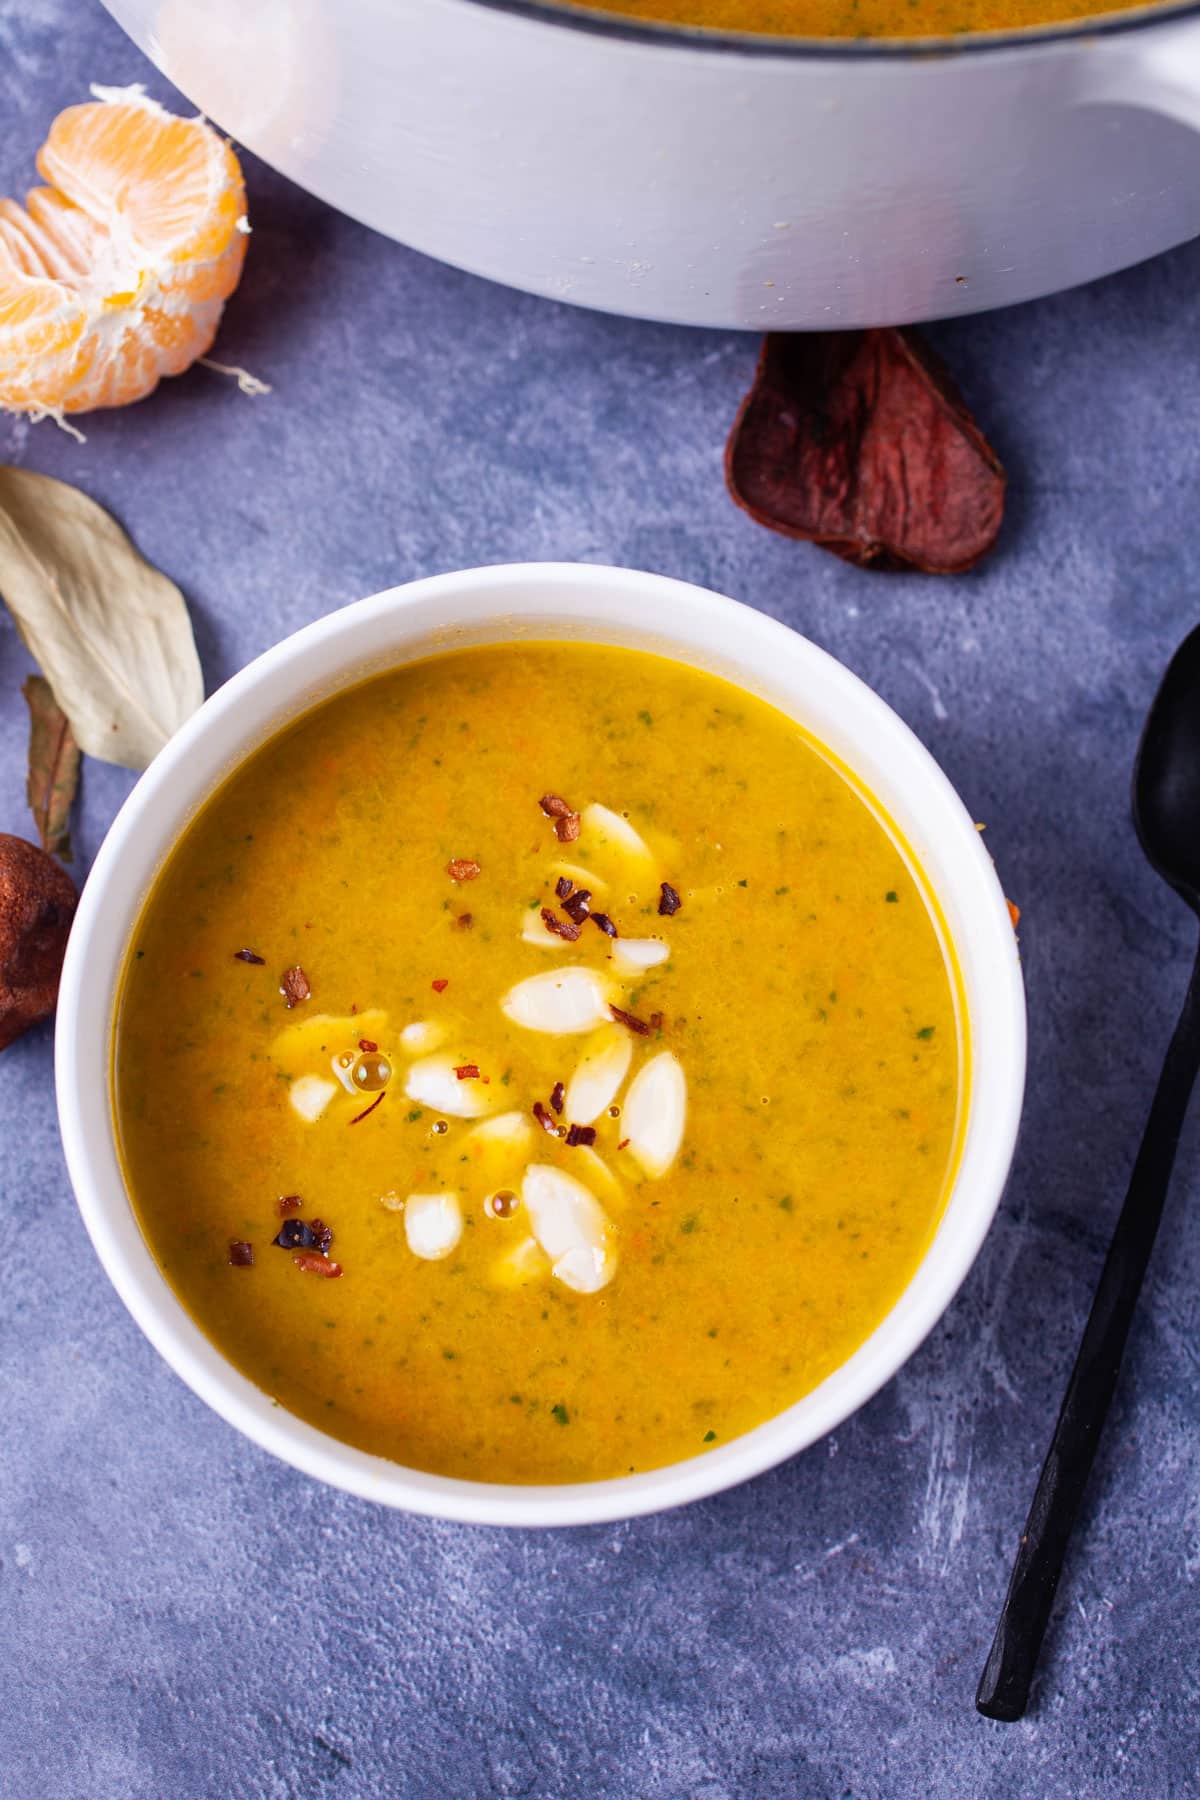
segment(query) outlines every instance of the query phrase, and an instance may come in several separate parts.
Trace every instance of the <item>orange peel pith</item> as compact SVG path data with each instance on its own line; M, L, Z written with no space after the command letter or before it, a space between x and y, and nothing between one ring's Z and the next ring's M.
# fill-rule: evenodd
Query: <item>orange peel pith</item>
M55 119L36 164L47 185L31 190L24 206L0 199L0 407L41 417L122 405L148 395L163 376L181 373L212 346L224 303L240 279L248 229L242 172L231 147L201 118L186 120L169 114L137 90L98 90L98 100L68 108Z

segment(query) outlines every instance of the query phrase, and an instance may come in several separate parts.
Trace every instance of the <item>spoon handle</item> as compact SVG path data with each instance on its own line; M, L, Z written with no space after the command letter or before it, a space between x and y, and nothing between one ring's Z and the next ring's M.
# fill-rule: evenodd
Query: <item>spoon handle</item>
M999 1622L977 1692L976 1707L982 1714L1006 1722L1022 1717L1068 1543L1118 1377L1122 1355L1159 1224L1185 1114L1200 1065L1200 960L1198 956L1180 1018L1168 1049L1127 1194L1106 1259L1055 1430L1028 1515Z

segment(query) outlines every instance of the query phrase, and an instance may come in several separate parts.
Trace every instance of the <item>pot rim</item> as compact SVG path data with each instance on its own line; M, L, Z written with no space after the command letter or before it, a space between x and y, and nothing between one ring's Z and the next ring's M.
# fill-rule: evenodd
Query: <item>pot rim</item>
M530 563L454 572L404 584L324 616L264 652L216 691L166 746L130 794L101 846L82 896L64 965L56 1038L56 1087L66 1163L85 1224L108 1276L147 1337L196 1394L251 1440L309 1475L359 1496L427 1515L493 1525L587 1524L632 1517L710 1496L775 1466L837 1428L896 1373L940 1320L974 1261L998 1206L1015 1146L1024 1089L1025 1007L1018 951L1001 885L972 818L937 762L885 701L841 663L790 627L722 595L662 576L587 564ZM111 1102L111 1034L124 956L150 883L186 825L224 775L287 723L364 674L469 643L522 639L602 641L650 649L719 674L801 718L892 816L944 912L963 982L972 1072L961 1152L939 1223L907 1286L864 1343L809 1394L757 1427L705 1453L643 1473L574 1484L512 1485L429 1474L352 1447L285 1410L232 1365L192 1320L157 1265L133 1213L118 1155Z
M463 0L467 4L542 24L663 50L690 50L760 59L905 62L959 59L1003 50L1036 49L1123 35L1200 15L1200 0L1147 0L1141 6L1011 31L976 32L944 37L839 39L771 36L634 18L581 8L566 0Z

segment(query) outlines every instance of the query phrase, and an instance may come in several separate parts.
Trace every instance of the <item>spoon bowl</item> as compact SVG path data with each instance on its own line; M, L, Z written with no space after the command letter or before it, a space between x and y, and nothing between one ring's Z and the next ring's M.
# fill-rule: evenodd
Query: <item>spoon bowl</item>
M1198 626L1184 641L1171 660L1149 714L1137 754L1133 783L1133 819L1142 849L1152 866L1194 910L1200 911L1200 630Z

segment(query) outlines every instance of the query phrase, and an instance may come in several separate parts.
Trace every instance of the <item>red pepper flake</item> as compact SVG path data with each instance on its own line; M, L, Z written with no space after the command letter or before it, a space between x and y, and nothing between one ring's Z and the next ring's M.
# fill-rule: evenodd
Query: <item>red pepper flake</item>
M240 960L248 964L261 965L265 964L265 959L252 950L243 947L233 953L235 959Z
M594 1126L584 1126L573 1124L568 1129L565 1141L568 1147L590 1146L595 1143L597 1134Z
M571 812L565 816L556 819L554 828L556 837L561 843L568 844L574 842L579 838L581 831L581 821L579 813Z
M556 1137L558 1129L553 1120L540 1101L534 1101L532 1109L533 1116L545 1132Z
M339 1278L343 1272L341 1265L314 1251L304 1251L293 1256L294 1265L302 1272L312 1273L327 1279Z
M663 1024L663 1014L660 1012L653 1012L650 1016L650 1026L652 1031L661 1031Z
M731 495L756 521L791 537L810 540L855 565L949 574L968 570L992 547L1001 526L1006 482L1004 471L949 375L914 332L895 328L821 333L767 334L753 385L739 411L726 450L726 474Z
M572 920L575 924L580 926L590 913L591 890L578 889L564 900L562 909Z
M280 986L280 991L284 997L286 1006L290 1010L299 1003L307 1000L311 994L310 983L303 969L297 965L284 971Z
M610 1003L609 1010L615 1020L625 1025L632 1031L640 1035L649 1035L651 1028L647 1023L634 1015Z
M664 881L660 885L660 898L657 910L660 916L672 916L680 910L682 903L680 895L672 885Z
M565 1096L565 1087L561 1080L556 1082L550 1096L550 1104L554 1112L561 1115L564 1106Z
M362 1112L357 1115L348 1122L352 1127L370 1115L382 1102L386 1093L386 1089L381 1091L374 1101Z
M363 1038L359 1040L358 1045L359 1050L364 1053L374 1053L378 1052L379 1046L377 1042Z
M1014 932L1016 931L1019 925L1021 914L1020 908L1009 899L1006 903Z
M447 872L454 882L463 882L475 880L481 874L481 865L473 859L453 858L447 865Z
M320 1254L327 1256L334 1236L333 1229L319 1218L314 1218L310 1225L313 1241L313 1247L317 1249Z
M481 1079L478 1065L471 1063L455 1066L455 1077L460 1081L471 1079Z
M237 1267L249 1267L254 1265L254 1256L252 1243L241 1240L231 1240L228 1249L228 1261L230 1266Z
M434 991L440 994L446 989L449 984L448 978L438 978L431 981L431 986Z
M578 940L580 933L580 926L574 921L561 919L548 907L542 907L541 918L549 931L569 942Z
M456 924L459 929L470 929L473 923L473 915L469 912L465 912L457 917Z
M591 913L592 922L599 927L602 932L611 939L615 939L619 936L617 927L612 919L606 914L602 912Z
M566 900L570 895L572 891L572 883L569 878L562 876L557 880L555 890L556 897L561 901Z
M562 796L548 792L542 796L539 802L540 808L547 817L558 819L568 817L573 813L570 805Z
M619 1151L626 1149L631 1140L627 1137L621 1140L620 1140L617 1147Z
M297 1194L278 1196L276 1209L279 1216L284 1217L302 1210L304 1203L303 1198Z

